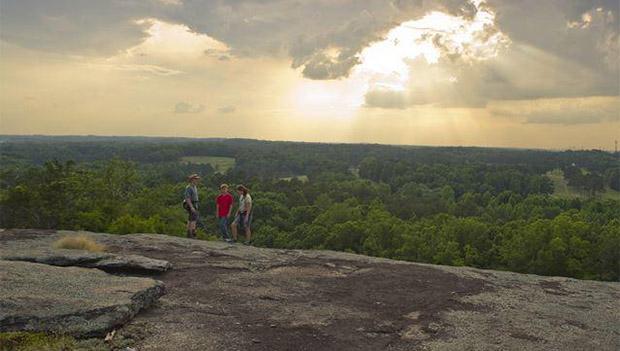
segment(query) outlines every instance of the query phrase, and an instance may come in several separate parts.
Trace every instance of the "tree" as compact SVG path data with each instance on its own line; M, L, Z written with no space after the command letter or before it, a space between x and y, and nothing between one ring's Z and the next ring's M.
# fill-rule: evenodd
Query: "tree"
M620 191L620 168L616 168L612 169L608 169L605 176L607 185L612 189L616 191Z

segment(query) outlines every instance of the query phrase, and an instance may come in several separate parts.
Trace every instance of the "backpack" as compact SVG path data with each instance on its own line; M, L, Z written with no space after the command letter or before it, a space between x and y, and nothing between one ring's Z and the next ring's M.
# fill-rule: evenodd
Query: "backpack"
M187 203L185 197L182 202L182 206L186 211L190 211L191 209L189 205ZM195 207L195 204L194 205Z

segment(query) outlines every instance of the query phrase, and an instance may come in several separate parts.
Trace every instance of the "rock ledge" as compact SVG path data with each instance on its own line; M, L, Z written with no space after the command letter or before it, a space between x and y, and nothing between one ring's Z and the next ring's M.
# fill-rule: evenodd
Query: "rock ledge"
M78 337L99 336L129 321L142 309L149 306L164 294L164 283L149 278L119 277L98 270L74 267L57 267L35 263L0 260L0 332L15 331L33 331L58 332Z

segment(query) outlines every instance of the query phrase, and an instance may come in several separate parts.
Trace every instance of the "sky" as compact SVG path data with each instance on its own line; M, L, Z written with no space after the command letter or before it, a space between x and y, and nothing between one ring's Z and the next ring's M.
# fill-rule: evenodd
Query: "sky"
M188 136L192 137L239 137L271 140L566 149L613 149L615 139L620 139L620 4L615 0L157 0L0 0L0 134Z

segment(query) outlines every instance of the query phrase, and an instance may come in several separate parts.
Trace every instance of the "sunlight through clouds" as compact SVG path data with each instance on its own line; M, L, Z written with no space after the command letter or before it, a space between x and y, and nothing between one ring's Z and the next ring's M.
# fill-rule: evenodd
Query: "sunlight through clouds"
M222 56L229 56L230 48L225 44L204 34L195 33L189 29L186 25L169 23L159 20L150 18L136 21L137 25L143 25L147 27L146 32L148 36L142 43L127 50L122 56L129 59L136 58L144 58L147 60L164 60L170 62L177 62L181 63L187 60L203 59L205 56L218 58Z
M415 81L412 63L421 58L429 65L442 65L441 60L458 61L468 64L495 58L501 50L509 47L510 39L495 27L495 14L480 1L472 2L479 9L472 18L451 15L437 11L431 12L418 19L406 21L390 30L381 41L373 43L361 51L358 58L360 64L354 67L350 77L330 83L318 83L302 82L295 95L300 109L304 111L337 104L348 106L355 104L359 107L366 105L371 106L402 109L408 106L408 91L414 86L424 85L424 81ZM330 48L322 54L326 57L338 57L339 51L335 48ZM452 84L458 82L458 77L445 72L445 83ZM431 85L435 78L427 82Z
M170 76L180 74L200 66L204 67L215 62L231 59L230 48L225 44L204 34L194 33L186 25L170 23L152 18L135 20L135 25L144 27L147 35L145 39L137 45L129 48L113 56L101 59L92 59L82 58L85 62L80 63L97 69L124 71L161 76Z
M368 78L368 90L394 91L399 92L405 91L411 78L411 68L410 63L418 57L423 57L428 64L440 64L440 59L459 60L470 62L486 60L497 56L498 52L509 45L510 39L495 27L495 13L484 7L480 7L481 0L475 3L479 8L474 18L470 19L438 12L432 12L417 20L413 20L402 23L387 34L384 40L373 44L362 51L360 56L361 64L354 70L354 75L361 75ZM455 81L457 77L451 77L450 81Z
M565 138L585 138L579 129L585 127L597 135L589 144L617 137L620 112L619 12L616 0L414 0L265 1L249 0L221 1L199 0L83 1L3 0L0 15L0 72L4 89L0 101L3 133L88 133L214 136L241 136L253 138L441 144L520 145L566 145Z

